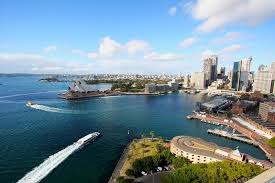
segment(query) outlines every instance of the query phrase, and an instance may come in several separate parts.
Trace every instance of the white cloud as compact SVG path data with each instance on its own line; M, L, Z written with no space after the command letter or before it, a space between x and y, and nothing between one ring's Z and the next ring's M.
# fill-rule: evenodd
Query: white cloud
M124 44L118 42L112 39L111 37L107 36L100 41L98 51L94 51L87 53L88 58L95 59L101 59L112 58L120 56L128 56L133 55L139 53L148 53L151 49L151 48L150 44L145 41L141 40L131 40L127 42Z
M211 41L216 44L221 44L236 40L240 38L242 34L239 32L226 32L224 36L220 38L216 38Z
M177 7L175 6L173 6L169 8L168 13L171 17L172 16L176 15L177 11Z
M125 48L127 52L127 53L132 54L141 53L145 53L149 51L151 49L149 44L146 42L142 40L132 40L130 41L125 44Z
M180 42L180 44L179 44L181 48L188 48L189 47L198 41L199 40L195 37L189 37L191 38L187 38Z
M242 47L240 46L242 45L237 44L233 44L233 45L226 47L222 50L222 53L230 53L240 51Z
M121 47L120 43L119 43L114 40L110 38L112 37L106 36L108 37L104 37L101 41L99 48L99 55L105 57L110 57L117 53L121 50Z
M184 55L171 53L159 53L153 52L149 54L144 56L144 59L154 61L177 61L182 60L186 57Z
M44 47L44 51L45 53L56 52L57 50L57 46L53 45L51 45L47 46L45 49Z
M237 24L241 23L242 24L255 25L262 22L275 16L275 0L197 0L193 3L188 2L188 9L191 13L194 18L203 22L196 28L200 32L210 32L214 30L218 29L231 24Z

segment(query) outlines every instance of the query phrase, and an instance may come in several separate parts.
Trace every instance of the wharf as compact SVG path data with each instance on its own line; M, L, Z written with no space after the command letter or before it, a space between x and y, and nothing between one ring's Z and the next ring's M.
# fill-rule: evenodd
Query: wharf
M210 116L195 114L191 114L193 115L187 115L186 118L190 120L192 119L196 119L201 121L200 122L206 123L218 126L223 125L229 125L228 122L223 121Z
M262 136L244 126L237 121L233 119L231 120L226 119L222 117L215 116L207 114L203 115L202 115L193 114L188 116L197 119L203 119L217 122L221 124L222 125L226 125L234 129L243 135L250 139L257 141L259 144L259 146L258 147L262 149L265 153L267 158L273 163L275 164L275 149L271 147L267 144L266 139Z
M241 137L240 138L237 134L233 134L229 133L226 131L216 129L212 130L213 129L208 129L207 131L208 133L220 136L234 140L235 140L249 144L256 146L258 146L261 144L257 142L258 141L248 139Z

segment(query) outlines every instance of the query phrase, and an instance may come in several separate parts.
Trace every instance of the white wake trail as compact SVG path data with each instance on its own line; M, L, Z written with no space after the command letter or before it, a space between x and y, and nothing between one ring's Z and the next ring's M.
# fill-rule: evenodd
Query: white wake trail
M41 164L35 168L30 172L26 174L23 178L18 181L18 183L37 183L41 181L44 178L60 164L74 152L80 148L81 146L80 144L76 143L75 143L71 145L53 155L52 155L48 158Z
M39 110L45 111L48 112L60 113L67 114L84 114L85 112L78 111L74 110L69 110L52 107L46 106L45 105L33 104L34 105L30 105L29 107Z
M18 94L5 96L0 96L0 99L4 98L8 98L22 96L34 95L39 94L48 93L52 93L65 91L67 90L56 90L58 91L54 90L56 91L52 91L38 92L26 93L22 94Z

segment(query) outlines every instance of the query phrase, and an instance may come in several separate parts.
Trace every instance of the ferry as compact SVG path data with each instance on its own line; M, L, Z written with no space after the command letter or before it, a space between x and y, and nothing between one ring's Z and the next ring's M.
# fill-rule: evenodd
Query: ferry
M100 134L99 132L95 132L90 134L89 134L83 137L77 141L78 144L83 145L90 141L92 141L96 139Z
M35 104L31 101L28 101L26 105L26 106L30 107L31 106Z

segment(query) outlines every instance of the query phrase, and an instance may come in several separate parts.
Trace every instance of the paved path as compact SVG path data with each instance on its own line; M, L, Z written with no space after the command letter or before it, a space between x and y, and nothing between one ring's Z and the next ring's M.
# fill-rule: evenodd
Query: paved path
M124 164L127 159L127 156L129 152L130 148L130 146L133 141L131 142L130 142L124 150L122 155L119 160L112 174L112 175L109 180L108 183L113 183L117 182L115 181L117 177L118 178L120 175L120 171L122 168Z

